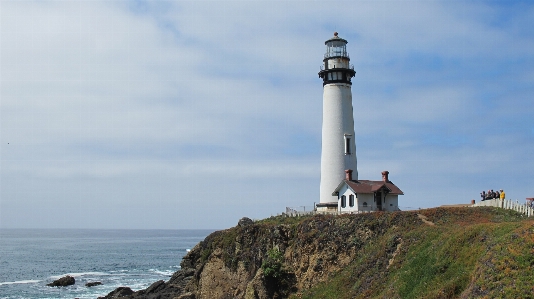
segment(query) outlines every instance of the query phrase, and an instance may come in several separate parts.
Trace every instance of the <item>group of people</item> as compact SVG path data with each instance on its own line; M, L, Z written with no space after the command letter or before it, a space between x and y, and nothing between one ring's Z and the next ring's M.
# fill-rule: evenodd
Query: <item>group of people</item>
M486 192L487 191L482 191L480 194L481 198L482 201L494 199L499 199L504 200L505 198L505 193L502 188L498 191L495 191L494 193L493 189L491 189Z

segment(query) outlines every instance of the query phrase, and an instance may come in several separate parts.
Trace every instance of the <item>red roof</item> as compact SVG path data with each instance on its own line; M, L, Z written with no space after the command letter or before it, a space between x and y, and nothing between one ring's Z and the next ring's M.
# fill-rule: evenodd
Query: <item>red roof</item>
M382 188L386 188L389 192L389 194L398 195L404 195L404 193L394 184L390 181L386 182L382 181L358 180L357 181L353 180L349 181L350 180L344 180L337 187L332 194L333 196L338 195L335 193L339 192L339 189L346 183L351 190L355 193L364 193L362 194L370 193L374 193Z

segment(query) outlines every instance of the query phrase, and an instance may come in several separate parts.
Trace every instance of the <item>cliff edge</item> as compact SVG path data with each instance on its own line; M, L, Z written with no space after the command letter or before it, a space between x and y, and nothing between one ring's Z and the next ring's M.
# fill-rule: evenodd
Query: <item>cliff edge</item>
M300 217L273 217L255 222L243 218L236 227L213 233L193 248L182 260L181 267L168 282L158 281L146 289L135 292L126 287L119 288L101 298L194 299L239 298L253 299L276 298L459 298L488 297L531 298L534 288L534 221L511 211L492 208L445 208L400 212L380 212L352 215L320 215Z

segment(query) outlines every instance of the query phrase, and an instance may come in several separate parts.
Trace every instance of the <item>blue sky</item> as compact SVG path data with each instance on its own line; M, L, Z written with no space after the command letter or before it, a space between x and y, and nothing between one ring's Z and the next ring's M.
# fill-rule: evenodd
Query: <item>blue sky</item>
M324 42L336 31L349 42L347 48L357 72L352 85L359 178L379 180L381 171L390 170L390 179L405 192L399 203L402 209L426 208L478 199L481 190L504 189L508 198L522 200L533 196L534 105L534 5L527 1L238 1L0 1L0 228L20 227L73 228L223 228L235 225L240 217L263 218L285 211L285 207L312 206L319 196L322 102L322 82L317 76L324 52Z

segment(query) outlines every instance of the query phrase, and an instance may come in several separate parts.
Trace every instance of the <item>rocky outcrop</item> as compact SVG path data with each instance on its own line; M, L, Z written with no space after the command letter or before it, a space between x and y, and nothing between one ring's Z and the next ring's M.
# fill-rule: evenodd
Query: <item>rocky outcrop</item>
M295 291L309 288L327 279L329 273L335 272L350 263L362 244L377 234L383 229L378 223L390 217L381 212L372 214L332 216L328 215L318 215L298 218L275 217L262 221L255 222L247 218L242 218L236 227L226 230L214 232L192 249L181 261L181 270L175 273L168 282L160 281L156 282L146 289L124 295L115 291L102 298L156 299L174 298L189 299L206 299L227 298L250 299L285 298ZM271 254L280 254L280 263L279 268L266 262ZM420 221L414 213L411 221Z
M67 275L68 276L61 277L60 279L56 280L51 283L47 284L47 286L56 287L63 287L76 284L75 283L75 278L71 276Z
M103 284L100 282L89 282L84 285L87 287L91 287L101 285Z
M134 294L134 291L132 290L128 287L120 287L111 292L105 297L103 298L124 298L129 296L130 295ZM103 297L98 297L101 298Z
M196 272L192 269L185 269L175 272L174 274L168 282L161 280L154 283L146 289L134 292L129 288L125 287L118 288L104 297L99 297L99 299L132 298L141 299L139 298L148 299L156 299L173 298L177 297L183 299L195 299L194 293L188 293L186 287L193 277Z
M240 219L238 223L238 226L242 226L240 227L251 225L254 223L251 219L247 217L244 217Z
M352 215L320 215L299 217L273 217L260 221L241 219L236 227L213 233L197 245L181 260L181 270L175 273L168 282L158 281L146 289L134 292L127 288L117 289L102 298L153 299L224 299L228 298L245 299L259 299L286 298L293 294L297 297L312 291L312 298L325 298L319 293L313 293L319 287L332 283L332 279L336 279L327 294L338 289L349 298L371 298L374 293L379 298L419 297L410 293L399 293L401 288L412 285L404 283L395 285L405 280L402 273L407 273L413 281L412 260L407 263L407 256L423 251L422 261L433 270L432 255L443 252L442 260L450 256L446 248L451 246L452 240L443 248L431 238L439 239L438 230L451 238L450 232L459 229L459 236L464 234L463 227L470 223L491 223L508 219L515 221L519 218L506 212L484 209L450 208L388 213L380 212ZM469 277L456 281L446 280L456 276L449 273L445 265L430 273L440 282L445 279L449 284L445 293L431 293L420 297L433 298L456 298L445 294L455 294L466 288L461 282L466 281ZM480 288L473 279L470 298ZM475 235L486 231L475 225ZM421 248L431 248L428 255ZM466 246L472 246L473 242L465 242ZM465 252L474 252L472 247ZM381 292L389 292L386 297ZM384 282L390 283L384 288ZM413 271L420 271L416 266Z

